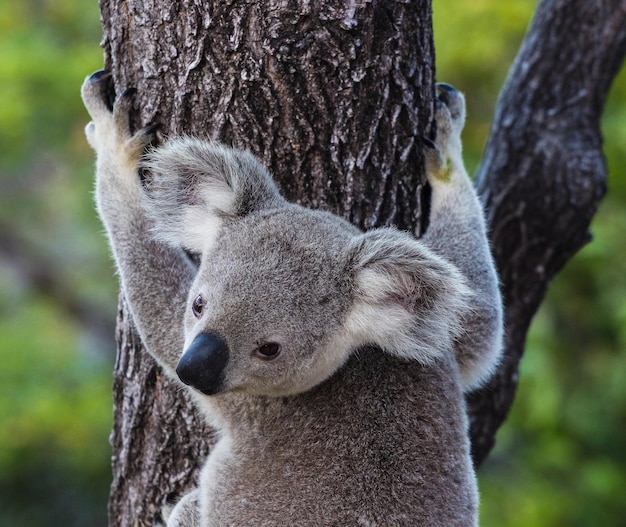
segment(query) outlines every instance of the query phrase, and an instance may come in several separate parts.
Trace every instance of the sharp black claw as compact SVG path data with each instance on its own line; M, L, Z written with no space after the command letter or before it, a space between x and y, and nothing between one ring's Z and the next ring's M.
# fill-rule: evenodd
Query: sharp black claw
M446 83L437 83L437 87L439 91L445 91L449 93L456 93L458 90L451 85Z
M130 88L125 89L122 93L121 92L120 98L125 99L131 98L135 95L137 91L136 88Z
M450 101L458 95L458 90L449 84L445 83L439 83L435 86L437 86L437 98L447 106L450 106Z
M101 69L91 74L89 78L90 82L98 82L110 76L111 74L108 70L104 69Z
M113 78L111 72L105 69L101 69L91 74L88 78L88 82L92 87L92 89L98 93L108 109L112 112L115 95L115 90L113 82Z
M424 136L422 136L420 137L424 145L428 148L436 150L437 148L435 142L430 139Z
M153 123L143 128L143 134L147 136L154 135L159 128L161 128L161 124L159 123Z

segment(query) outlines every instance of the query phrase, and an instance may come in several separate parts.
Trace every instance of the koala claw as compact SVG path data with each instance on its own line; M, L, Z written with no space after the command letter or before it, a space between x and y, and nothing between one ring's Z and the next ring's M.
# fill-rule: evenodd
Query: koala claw
M437 174L442 170L445 165L445 160L440 149L434 141L427 137L421 135L421 139L424 146L424 152L426 163L426 170L429 181L432 175Z
M452 86L446 83L437 83L436 87L437 89L437 98L447 107L454 125L462 127L465 116L465 102L462 94Z
M111 165L112 169L108 172L120 181L125 180L133 186L140 180L136 176L140 159L146 149L156 138L157 125L152 124L133 133L131 129L130 117L133 106L134 96L138 90L132 88L128 88L115 98L111 99L115 92L111 73L106 70L100 70L85 79L81 91L83 100L92 120L84 129L89 143L96 151L101 162Z
M140 129L133 134L131 128L130 115L133 107L134 97L137 92L136 88L126 88L115 100L112 111L114 126L121 138L126 140L126 149L136 157L140 157L148 146L155 141L157 130L161 127L160 123L152 123Z
M434 141L425 136L421 136L421 139L425 147L431 149L437 149L437 146Z
M426 147L424 151L426 160L427 173L430 181L449 181L452 172L455 164L461 163L461 148L460 135L465 121L465 103L463 95L449 84L437 83L437 96L435 112L436 132L434 140L429 138L422 138Z
M112 75L109 71L103 69L96 72L86 78L81 90L81 94L85 103L86 107L92 118L97 114L103 115L112 111L115 96L113 84Z
M105 69L101 69L91 74L88 78L91 82L95 82L105 76L110 77L111 73L107 70Z

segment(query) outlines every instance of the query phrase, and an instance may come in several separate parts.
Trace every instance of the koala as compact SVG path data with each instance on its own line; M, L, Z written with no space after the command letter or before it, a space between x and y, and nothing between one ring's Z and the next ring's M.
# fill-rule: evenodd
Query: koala
M128 123L133 91L124 91L111 106L106 97L112 87L112 75L102 70L85 79L81 95L92 120L86 127L87 140L96 152L96 204L109 239L126 299L145 347L172 378L189 389L199 409L219 432L219 440L202 468L198 487L165 512L167 527L328 527L477 526L478 495L470 454L464 393L487 380L499 361L502 335L502 310L497 278L487 240L483 212L463 165L460 136L465 116L464 96L447 84L438 85L435 140L425 139L427 178L433 190L428 228L421 240L389 227L363 232L339 216L290 203L281 196L268 171L249 153L195 137L174 137L153 148L154 126L132 133Z

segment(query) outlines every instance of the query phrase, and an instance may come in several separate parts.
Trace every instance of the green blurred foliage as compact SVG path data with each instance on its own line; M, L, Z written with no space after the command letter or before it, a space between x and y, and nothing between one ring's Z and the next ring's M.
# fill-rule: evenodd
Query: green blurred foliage
M112 421L111 372L114 349L113 321L115 316L116 288L113 271L92 205L92 156L82 134L87 117L79 97L79 85L86 74L102 66L102 53L98 45L101 35L97 3L72 0L0 0L0 431L0 525L23 527L58 526L89 527L106 524L106 501L111 479L108 437ZM91 312L92 324L86 324L85 312ZM108 338L103 340L103 327L107 328Z
M105 242L91 202L92 157L81 132L87 119L77 92L84 76L102 65L97 3L74 0L0 0L0 333L0 525L31 526L90 526L106 524L106 500L110 479L108 435L111 422L110 375L114 345L112 325L116 306L116 285ZM626 179L621 171L626 164L626 74L622 74L613 88L603 122L610 173L610 191L593 224L594 239L556 279L530 333L516 403L508 421L499 433L497 446L480 473L483 526L618 526L626 515L626 502L621 495L626 485L626 383L622 381L626 362L626 246L623 234L626 230ZM464 138L468 167L475 170L485 143L498 94L536 5L532 0L434 1L438 77L459 87L467 94L469 116Z

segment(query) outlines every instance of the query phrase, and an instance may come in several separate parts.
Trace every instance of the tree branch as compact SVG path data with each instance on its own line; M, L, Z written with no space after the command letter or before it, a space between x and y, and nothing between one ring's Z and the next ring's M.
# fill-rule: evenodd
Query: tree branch
M495 258L500 272L506 309L505 359L497 375L487 387L469 397L474 459L479 465L493 446L495 433L507 414L513 400L518 378L518 365L523 353L527 330L552 278L577 251L590 240L589 225L606 190L606 167L602 149L600 118L610 86L622 63L626 49L626 0L544 0L539 5L533 22L512 68L499 100L490 136L477 178L477 186L486 206Z

